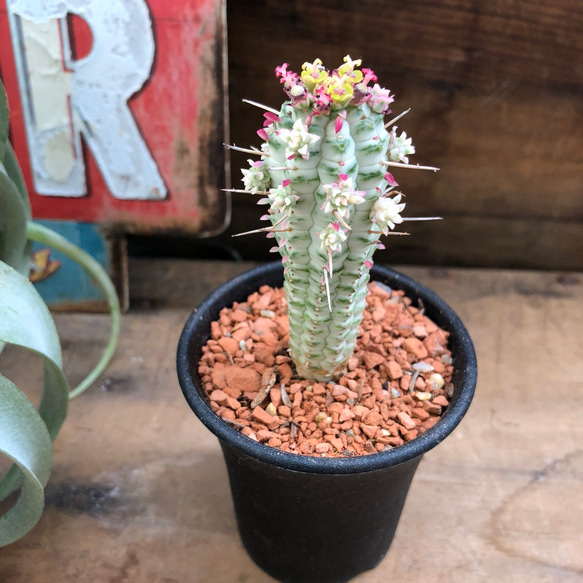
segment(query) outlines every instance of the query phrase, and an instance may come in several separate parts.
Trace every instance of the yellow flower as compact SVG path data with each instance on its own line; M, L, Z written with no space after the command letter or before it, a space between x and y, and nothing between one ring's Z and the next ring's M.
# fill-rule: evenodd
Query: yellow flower
M302 66L301 80L309 91L312 92L316 86L325 81L328 76L328 74L320 59L315 59L313 63L305 62Z
M354 93L353 88L353 84L345 77L340 78L334 76L327 79L326 92L330 97L333 104L342 107L346 106L352 98Z
M338 76L342 77L347 76L354 77L356 82L360 82L363 78L363 73L359 70L355 71L355 67L361 67L362 59L352 60L348 54L343 59L345 64L340 66L338 69Z

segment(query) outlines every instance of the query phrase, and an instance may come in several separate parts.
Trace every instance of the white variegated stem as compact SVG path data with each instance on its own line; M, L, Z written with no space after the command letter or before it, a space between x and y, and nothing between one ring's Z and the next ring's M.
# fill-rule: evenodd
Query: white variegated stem
M405 221L425 221L442 220L442 217L402 217L404 222Z
M389 122L384 125L385 128L388 128L394 125L397 121L403 117L412 110L409 108L389 121Z
M272 124L273 131L260 133L267 144L264 150L247 150L233 145L232 149L262 157L261 171L269 173L269 180L259 173L245 186L255 185L262 190L259 204L271 204L271 211L263 219L271 221L271 226L242 233L236 236L262 232L276 239L277 245L270 250L280 253L284 264L284 280L290 328L289 347L298 375L327 382L342 373L353 351L366 302L367 284L374 251L382 246L380 239L383 235L406 236L410 233L389 230L389 226L402 228L386 218L392 216L387 209L382 211L375 208L376 201L398 194L386 167L407 168L435 171L439 168L402 163L398 160L413 151L411 140L404 135L397 139L394 133L395 123L408 113L410 108L396 116L385 125L384 115L373 111L366 103L324 115L313 115L313 109L286 102L280 112L256 102L243 100L268 112L264 115ZM349 200L364 199L341 208L327 200L331 194L324 187L349 180L359 194ZM342 232L342 241L331 251L319 236L333 222ZM288 198L280 199L278 188L284 184ZM391 201L398 206L394 212L398 216L402 210L399 198ZM404 220L436 220L440 217L419 217ZM280 208L284 203L289 206L289 213ZM234 190L230 192L253 193L248 190ZM304 150L309 141L309 153Z
M245 99L241 100L245 103L249 104L264 110L267 111L274 113L275 115L279 115L280 112L270 107L260 103L251 100Z
M437 167L425 166L410 164L396 162L388 161L382 161L381 164L388 166L402 168L422 170L430 170L435 172L440 170Z
M253 192L246 190L242 189L224 188L220 190L226 192L238 193L254 195L270 195L269 191L259 191Z
M224 143L223 145L228 149L233 150L239 152L262 156L263 157L267 155L263 152L259 150L255 149L250 149L238 147L239 146Z

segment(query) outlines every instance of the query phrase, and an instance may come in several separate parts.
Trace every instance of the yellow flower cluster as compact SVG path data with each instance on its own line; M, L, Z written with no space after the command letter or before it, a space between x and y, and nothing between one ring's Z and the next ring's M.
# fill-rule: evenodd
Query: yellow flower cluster
M352 60L348 55L344 57L344 64L330 74L323 65L321 60L317 59L312 63L305 62L302 67L301 79L308 91L313 94L322 93L329 96L334 105L342 107L346 106L350 101L354 94L354 86L363 80L363 74L361 70L357 69L361 64L361 60Z

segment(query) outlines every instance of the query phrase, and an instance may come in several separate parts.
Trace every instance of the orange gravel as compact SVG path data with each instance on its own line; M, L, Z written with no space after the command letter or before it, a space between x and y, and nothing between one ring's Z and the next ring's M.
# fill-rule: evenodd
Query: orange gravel
M396 447L415 438L435 424L448 404L452 391L451 379L452 371L451 354L447 347L448 334L429 319L402 292L370 283L366 307L354 355L348 362L346 372L335 382L322 383L303 379L295 375L293 362L288 355L289 330L284 290L264 286L250 296L247 301L222 310L219 319L211 324L211 337L203 349L199 370L212 409L227 423L252 439L291 453L329 457L364 455Z

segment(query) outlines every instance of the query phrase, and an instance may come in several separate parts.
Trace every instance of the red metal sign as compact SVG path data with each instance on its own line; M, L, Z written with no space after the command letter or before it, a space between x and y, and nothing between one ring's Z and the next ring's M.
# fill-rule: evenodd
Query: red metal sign
M0 0L0 71L11 105L12 139L29 187L34 217L101 223L122 232L182 231L202 235L220 231L228 220L230 200L219 189L225 186L225 156L223 144L227 140L225 23L224 0L43 0Z

